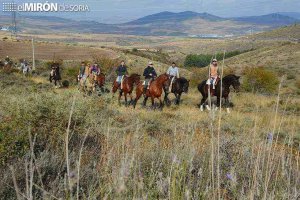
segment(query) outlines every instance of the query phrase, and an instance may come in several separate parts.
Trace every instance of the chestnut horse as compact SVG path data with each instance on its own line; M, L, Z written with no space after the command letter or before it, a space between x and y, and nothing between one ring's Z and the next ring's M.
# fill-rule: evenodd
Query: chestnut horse
M99 75L95 75L95 84L100 88L102 88L105 84L105 74L101 73Z
M120 88L118 100L118 103L121 104L121 99L123 92L124 94L125 100L125 104L127 107L128 103L127 98L127 94L129 94L131 99L129 104L131 104L133 100L132 93L134 87L134 83L136 85L138 85L140 81L140 75L136 74L131 74L129 77L125 76L122 82L122 90L121 88L121 84L117 83L116 79L113 84L112 91L112 92L114 95L119 88Z
M159 99L160 103L160 107L158 108L162 109L164 104L163 103L162 99L161 95L162 96L164 84L169 80L169 75L165 74L161 74L163 75L158 76L155 80L151 82L149 88L146 92L143 103L144 106L146 106L147 99L151 96L152 106L154 109L154 102L155 98ZM133 104L134 108L136 107L137 102L143 93L144 87L144 86L141 81L140 83L136 89L136 97Z
M94 75L95 85L95 89L98 93L100 93L98 92L103 93L108 91L109 92L109 90L106 90L108 89L104 88L105 84L105 79L106 81L105 74L101 73L97 75Z

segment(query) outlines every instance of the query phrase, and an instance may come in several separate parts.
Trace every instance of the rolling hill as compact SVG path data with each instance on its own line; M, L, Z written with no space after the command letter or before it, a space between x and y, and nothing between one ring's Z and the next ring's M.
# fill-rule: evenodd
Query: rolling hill
M144 17L133 21L121 24L105 24L94 21L78 21L70 19L66 19L57 17L29 16L23 16L18 18L18 26L20 31L33 33L35 32L39 33L48 32L59 32L96 33L120 34L131 35L156 36L179 36L202 37L219 37L246 34L252 32L260 32L274 29L282 26L289 25L300 22L300 20L289 16L285 16L278 13L260 16L256 16L233 18L224 18L206 13L199 13L188 11L176 13L172 12L162 12ZM11 20L11 16L1 16L0 25L10 24Z

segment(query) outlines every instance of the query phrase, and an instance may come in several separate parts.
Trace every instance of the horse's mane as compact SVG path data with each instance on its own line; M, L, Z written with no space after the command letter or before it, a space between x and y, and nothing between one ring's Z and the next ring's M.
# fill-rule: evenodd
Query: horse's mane
M224 77L223 78L223 82L225 85L229 85L230 84L234 81L239 79L239 76L237 76L233 74L230 74Z
M181 84L182 83L188 82L186 78L182 77L178 78L178 80Z
M140 77L140 75L136 73L134 73L129 76L130 77Z
M224 78L230 78L228 77L232 78L230 77L236 77L236 75L234 74L229 74L223 77Z

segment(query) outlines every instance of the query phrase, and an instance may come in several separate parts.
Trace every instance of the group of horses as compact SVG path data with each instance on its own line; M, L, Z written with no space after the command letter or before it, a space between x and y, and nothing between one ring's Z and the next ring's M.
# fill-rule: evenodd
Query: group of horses
M121 98L124 94L125 102L125 106L131 105L135 108L139 99L144 94L143 106L147 106L146 105L148 98L151 98L152 108L155 108L155 99L158 99L160 103L158 108L162 109L164 105L170 106L171 102L168 97L169 93L173 93L175 96L175 104L179 105L182 93L188 93L190 81L183 77L179 78L176 78L170 88L171 80L172 80L170 76L166 74L162 74L152 81L148 87L148 88L144 93L144 88L143 81L140 80L140 75L136 74L133 74L129 76L124 78L122 83L120 84L115 80L113 83L112 91L114 95L119 89L119 94L118 101L120 105ZM210 86L206 84L206 80L203 80L198 86L198 90L202 95L200 106L202 112L205 108L210 109L207 101L209 97L216 96L217 98L217 107L219 106L222 98L226 99L225 100L225 107L229 109L229 95L231 85L238 92L240 85L239 81L240 77L232 74L226 76L221 80L217 81L214 89ZM132 94L135 86L136 94L134 100ZM127 95L131 96L130 97L130 101L128 103ZM165 94L163 98L162 96L163 92Z
M25 63L19 63L21 64L15 63L12 61L7 62L5 61L0 61L0 68L6 70L16 69L17 70L20 72L22 72L24 76L29 76L27 75L31 74L32 70L30 66L29 65L25 65Z
M155 99L159 99L159 104L158 108L162 109L165 105L170 106L171 102L168 95L172 92L175 96L175 104L179 106L181 99L181 95L184 93L188 93L190 81L183 77L177 78L172 83L172 78L167 74L162 74L155 79L151 81L146 91L144 91L144 83L141 79L141 75L134 73L129 76L125 76L120 84L114 79L111 91L113 95L118 92L119 93L118 100L119 106L123 95L125 99L125 105L128 106L132 105L135 108L139 99L143 96L144 98L142 106L146 106L148 98L151 98L152 108L156 108L155 103ZM223 97L224 99L224 106L228 109L230 105L229 100L230 87L232 86L238 92L240 85L239 81L240 77L233 74L230 74L221 79L218 79L215 86L215 90L211 85L207 85L207 80L203 80L198 86L198 90L203 96L199 105L202 112L205 108L210 109L210 97L217 97L217 101L216 106L219 106ZM88 95L91 95L92 93L97 91L103 93L109 92L109 90L105 88L105 74L101 73L97 74L90 74L84 78L78 79L78 89ZM50 81L57 79L55 73L50 77ZM135 88L135 98L133 98L133 92ZM128 94L130 98L128 102Z

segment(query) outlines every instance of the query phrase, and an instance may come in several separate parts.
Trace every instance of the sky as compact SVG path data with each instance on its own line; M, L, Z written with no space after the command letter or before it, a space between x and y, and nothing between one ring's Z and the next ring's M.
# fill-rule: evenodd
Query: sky
M52 2L81 5L83 4L89 6L90 10L89 12L74 13L26 13L32 15L49 15L75 19L78 20L91 20L103 23L121 23L126 22L148 15L164 11L177 12L188 11L205 12L223 17L232 17L245 16L262 15L277 12L299 12L298 10L300 6L300 0L48 0L49 3ZM39 2L43 3L47 1L42 0L14 0L18 4L22 3ZM0 2L11 2L12 0L0 0ZM1 3L0 8L2 13L2 5ZM26 15L24 13L20 13L20 15Z

